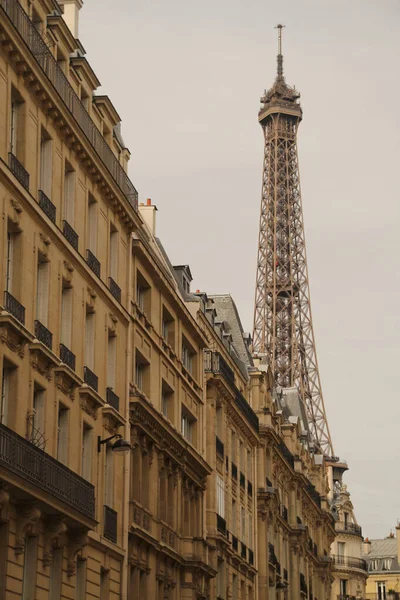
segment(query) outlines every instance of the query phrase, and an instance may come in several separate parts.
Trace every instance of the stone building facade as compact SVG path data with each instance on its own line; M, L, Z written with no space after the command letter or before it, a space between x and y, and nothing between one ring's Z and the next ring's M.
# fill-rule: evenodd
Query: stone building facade
M399 600L400 596L400 528L399 521L396 527L396 535L391 532L386 538L378 539L373 539L365 538L363 544L363 557L367 564L368 574L368 578L366 588L366 600Z

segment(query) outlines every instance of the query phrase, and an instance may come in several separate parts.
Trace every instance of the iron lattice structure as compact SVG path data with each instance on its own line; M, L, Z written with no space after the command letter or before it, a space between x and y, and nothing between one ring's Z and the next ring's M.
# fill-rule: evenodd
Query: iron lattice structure
M311 435L319 450L327 456L333 456L334 452L325 411L319 375L311 313L302 206L299 175L297 144L297 132L302 116L298 92L286 84L283 74L283 59L281 49L281 38L282 26L278 25L278 58L277 76L273 86L261 99L263 106L258 114L264 135L264 154L261 211L259 235L253 338L253 352L266 358L270 365L276 381L281 387L297 387L306 410Z

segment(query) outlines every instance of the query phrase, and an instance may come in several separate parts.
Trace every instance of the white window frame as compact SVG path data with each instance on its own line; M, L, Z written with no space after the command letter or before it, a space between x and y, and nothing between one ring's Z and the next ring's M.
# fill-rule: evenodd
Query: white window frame
M116 380L116 369L117 347L117 337L114 335L108 335L107 370L107 386L115 390Z
M73 287L64 286L62 287L61 306L61 338L60 340L63 345L70 350L72 345L72 329L73 307Z
M33 428L38 432L43 435L45 430L45 390L38 387L34 389L33 398Z
M37 274L36 319L47 328L48 322L49 287L49 276L50 266L49 262L44 260L39 256L37 264Z
M225 483L223 478L217 473L216 482L217 507L217 513L220 517L225 518Z
M386 600L386 596L387 592L386 587L386 581L378 581L376 582L377 588L377 594L378 600Z
M69 464L68 463L68 449L69 427L69 412L68 408L63 406L64 405L59 405L58 412L58 426L57 449L57 460L65 465Z
M95 352L95 312L87 312L85 322L85 340L84 365L94 372Z
M193 437L193 428L194 420L184 411L182 411L181 426L181 432L183 436L188 442L192 443Z
M43 129L41 130L40 151L40 188L46 195L51 200L52 188L52 181L53 177L52 168L52 140L47 132Z

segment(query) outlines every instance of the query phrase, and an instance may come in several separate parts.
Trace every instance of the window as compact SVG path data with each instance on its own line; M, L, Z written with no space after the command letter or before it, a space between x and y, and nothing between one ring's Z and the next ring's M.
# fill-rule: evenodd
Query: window
M161 396L161 411L163 415L173 421L173 407L174 393L171 387L162 379Z
M33 428L31 437L32 437L31 441L38 440L42 437L44 433L45 411L45 390L36 383L34 384L33 405L33 423L32 421Z
M36 582L37 560L37 538L33 536L27 536L25 539L24 564L23 573L23 581L22 600L36 600Z
M235 431L231 431L231 449L232 461L235 462L236 462L236 435Z
M241 541L244 543L246 543L246 512L244 507L241 507Z
M139 271L137 271L136 292L136 303L140 311L145 313L150 317L151 309L151 290L149 285L145 279Z
M67 408L60 403L58 413L58 434L57 455L57 459L61 462L66 465L68 461L68 428L69 412Z
M182 408L182 429L181 431L184 438L191 443L193 443L194 435L194 430L195 418L190 415L186 409Z
M244 473L245 467L245 451L244 446L242 441L239 441L239 452L240 470L243 474Z
M73 288L68 286L63 280L62 288L61 307L61 334L60 339L61 343L69 349L71 349L72 344L71 340L72 330L72 319L73 297Z
M76 567L76 583L75 596L75 600L85 600L86 596L86 561L78 557Z
M52 188L51 190L52 182L52 141L47 131L42 128L41 130L40 153L40 190L42 190L48 198L51 198Z
M97 203L93 196L89 193L88 202L88 214L87 233L88 239L87 243L87 247L96 257L97 249Z
M378 600L386 600L386 582L378 581L377 584L377 590Z
M20 160L20 148L23 137L23 133L22 129L23 123L23 116L22 112L23 100L18 91L12 86L11 93L11 100L10 123L10 152Z
M183 365L189 373L195 376L195 360L196 354L194 350L184 336L182 338L182 361Z
M50 581L49 600L60 600L61 596L62 570L63 548L54 548L53 551L51 564Z
M376 559L374 559L370 561L369 566L369 571L378 570L378 565L379 561Z
M172 316L166 308L167 307L163 306L162 319L162 336L167 343L173 348L175 348L175 322Z
M223 410L221 405L220 405L216 407L216 436L222 440L223 434Z
M64 185L64 218L73 228L75 219L74 220L75 212L75 172L72 167L68 161L65 162Z
M247 477L249 481L252 481L252 455L250 450L248 450L247 453Z
M251 514L249 514L248 517L248 545L251 550L253 547L253 519Z
M136 350L135 361L135 383L137 388L143 392L146 396L150 396L150 366L148 362L139 351Z
M82 440L82 460L81 471L82 477L91 482L92 474L92 457L93 435L93 430L88 424L84 423L83 425Z
M109 334L108 339L108 349L107 360L108 358L107 367L107 386L115 390L116 380L116 360L117 340L117 336Z
M7 425L9 421L10 396L12 387L11 385L13 366L12 368L11 364L4 360L3 364L2 375L1 401L0 410L0 422L5 425Z
M217 502L217 512L223 519L225 516L225 491L224 482L223 478L219 475L217 474L216 482Z
M112 445L106 445L105 458L104 487L105 492L104 497L104 502L106 506L113 508L114 502L114 454L112 449Z
M382 560L382 570L387 571L385 570L390 570L392 565L392 558L386 558Z
M36 319L46 327L48 323L48 309L49 287L49 264L39 252L37 267L37 291L36 314Z
M110 226L110 248L109 246L110 274L111 278L117 281L118 277L118 231L112 223Z
M218 559L218 566L217 579L216 584L217 582L217 598L223 600L226 598L225 573L225 562L222 560Z
M19 237L19 232L13 231L13 224L8 220L7 233L6 262L6 271L5 290L15 296L15 288L19 281L18 272L18 268L20 263L18 254L19 244L18 245Z
M337 543L338 555L340 557L344 557L345 555L345 543L343 542L339 542Z
M344 521L345 529L347 529L348 521L348 516L349 516L347 512L344 512Z
M92 372L94 368L95 337L95 313L87 311L86 315L85 330L85 342L84 363Z
M232 534L235 536L237 536L237 504L235 500L232 500Z

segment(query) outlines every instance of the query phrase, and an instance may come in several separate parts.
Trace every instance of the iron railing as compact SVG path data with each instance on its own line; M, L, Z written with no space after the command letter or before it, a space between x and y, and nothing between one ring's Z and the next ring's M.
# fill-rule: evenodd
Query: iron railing
M331 555L332 561L334 565L339 567L341 566L351 568L355 568L367 571L367 564L366 560L353 557L342 556L336 555Z
M235 383L235 377L233 371L225 360L219 352L214 352L206 349L204 356L205 372L211 372L215 374L220 374L229 382L233 384Z
M272 565L276 566L278 562L277 558L275 554L274 546L273 544L269 542L268 544L269 554L269 561Z
M63 220L63 233L68 242L76 249L74 250L78 250L78 246L79 236L68 222L69 221Z
M238 539L237 537L232 535L232 549L237 552L238 550Z
M238 474L238 472L236 464L232 462L231 468L232 476L233 479L237 480Z
M34 325L35 334L36 338L51 350L52 350L52 334L39 320L35 320Z
M259 420L257 416L241 393L237 389L235 397L235 403L237 407L242 414L246 419L252 428L257 432L259 431Z
M50 200L46 194L41 190L40 189L38 193L39 197L39 205L41 209L42 207L43 212L49 217L51 221L55 223L56 219L56 207Z
M11 471L26 481L40 488L90 518L95 518L95 503L94 486L45 452L0 423L0 466L6 471Z
M29 174L13 153L9 152L9 167L11 171L24 188L29 191Z
M335 530L339 532L344 532L355 535L360 536L362 535L362 527L354 523L346 523L341 521L337 521L335 524Z
M221 533L225 535L226 535L226 522L224 518L217 514L217 530Z
M119 411L119 396L115 393L111 387L107 387L106 391L106 395L107 403L115 409L115 410Z
M109 289L114 298L119 302L121 302L121 289L117 284L112 277L109 277Z
M309 494L313 500L317 505L317 506L321 507L321 497L317 490L316 490L314 485L310 482L307 486L306 489Z
M305 577L303 573L300 573L300 591L307 595L308 595L308 588L307 586Z
M218 436L216 436L216 453L222 457L224 456L224 445L222 441L220 440Z
M243 489L245 489L245 476L241 471L240 473L240 477L239 475L240 481L240 487Z
M21 324L25 325L25 307L21 304L20 304L18 300L7 291L5 291L5 306L6 310L18 320Z
M84 382L91 387L97 392L98 390L98 376L94 373L86 366L84 366Z
M0 0L0 6L6 14L24 41L39 65L56 90L69 111L104 165L134 210L137 211L138 197L137 191L99 130L94 123L49 49L27 14L17 0Z
M253 487L251 482L249 480L247 483L247 492L250 497L254 496L253 495Z
M294 458L292 454L283 441L281 440L278 444L278 446L277 446L279 450L282 454L289 465L294 469Z
M74 354L64 345L62 344L61 343L59 347L60 351L60 357L61 361L74 371L75 371L76 358Z
M117 530L118 514L115 510L108 506L104 504L104 537L117 544Z
M245 559L247 559L247 548L245 544L243 543L241 543L241 557Z
M87 263L90 269L100 278L101 269L101 265L100 262L92 252L88 249L87 250Z

